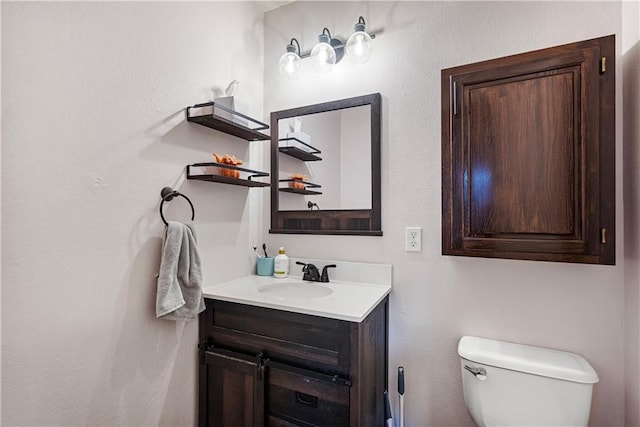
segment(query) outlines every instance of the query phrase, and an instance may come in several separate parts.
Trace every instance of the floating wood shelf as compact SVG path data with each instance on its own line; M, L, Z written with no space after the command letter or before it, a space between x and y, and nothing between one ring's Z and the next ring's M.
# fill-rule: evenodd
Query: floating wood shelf
M258 131L268 129L269 126L252 118L237 112L222 105L211 102L199 104L186 108L186 115L187 121L199 124L237 137L248 141L269 140L270 136ZM249 126L242 125L231 119L223 117L215 113L219 109L228 113L233 119L246 121ZM211 113L207 114L192 115L192 109L206 110L211 109Z
M298 194L307 195L321 195L323 192L312 190L310 188L321 188L321 185L308 182L297 179L283 179L278 181L286 183L293 182L302 183L304 186L304 188L280 187L278 191Z
M297 194L306 195L320 195L323 193L321 192L305 189L285 188L280 188L279 191L284 192Z
M214 162L210 162L208 163L198 163L187 166L187 179L222 183L241 186L252 187L266 187L271 185L267 183L253 180L253 178L262 177L269 177L268 173ZM219 168L227 170L236 171L240 172L240 176L246 176L245 178L241 178L229 176L225 176L215 173L198 173L192 168Z
M279 140L279 152L280 152L304 161L319 161L323 159L316 155L322 152L321 151L297 138L284 138ZM284 145L280 144L284 142ZM306 149L300 147L306 147Z

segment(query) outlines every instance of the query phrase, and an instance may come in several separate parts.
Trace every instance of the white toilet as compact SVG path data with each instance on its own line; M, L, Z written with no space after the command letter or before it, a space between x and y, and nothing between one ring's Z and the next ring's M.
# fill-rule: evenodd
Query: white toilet
M458 347L458 353L461 358L462 379L465 403L475 423L479 426L587 426L589 419L593 385L599 381L597 374L588 362L581 356L567 352L474 337L466 336L461 338Z

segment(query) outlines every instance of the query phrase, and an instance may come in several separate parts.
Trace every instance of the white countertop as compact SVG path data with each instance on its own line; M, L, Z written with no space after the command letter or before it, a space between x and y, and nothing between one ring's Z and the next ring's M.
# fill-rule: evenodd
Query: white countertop
M376 279L371 281L378 283L337 280L331 279L330 283L307 282L301 283L301 277L278 278L252 275L233 280L219 285L203 286L204 297L220 300L324 317L355 322L362 322L367 316L391 291L391 266L379 264L368 272L375 271ZM325 287L333 291L330 295L313 298L301 298L271 295L260 291L261 287L275 283L303 286L308 284ZM351 273L368 264L329 261L333 263L339 263L336 271L341 270ZM350 277L370 277L370 274L349 274ZM321 261L317 265L329 263ZM293 259L290 264L295 264Z

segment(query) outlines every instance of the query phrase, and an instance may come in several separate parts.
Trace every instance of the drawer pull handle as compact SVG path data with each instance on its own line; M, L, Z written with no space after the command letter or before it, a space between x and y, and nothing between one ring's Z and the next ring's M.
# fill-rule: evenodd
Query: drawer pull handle
M295 399L296 403L315 408L317 408L318 398L314 396L299 392L295 391Z

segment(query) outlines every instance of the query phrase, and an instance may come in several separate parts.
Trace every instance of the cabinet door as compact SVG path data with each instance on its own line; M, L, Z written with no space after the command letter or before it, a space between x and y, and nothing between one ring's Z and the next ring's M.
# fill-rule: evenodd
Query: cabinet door
M260 427L264 425L264 366L260 357L253 358L237 353L221 350L205 351L201 383L205 390L200 391L200 410L200 425L210 427Z
M443 140L443 254L605 264L615 264L615 103L614 36L601 38L449 69L442 70Z

